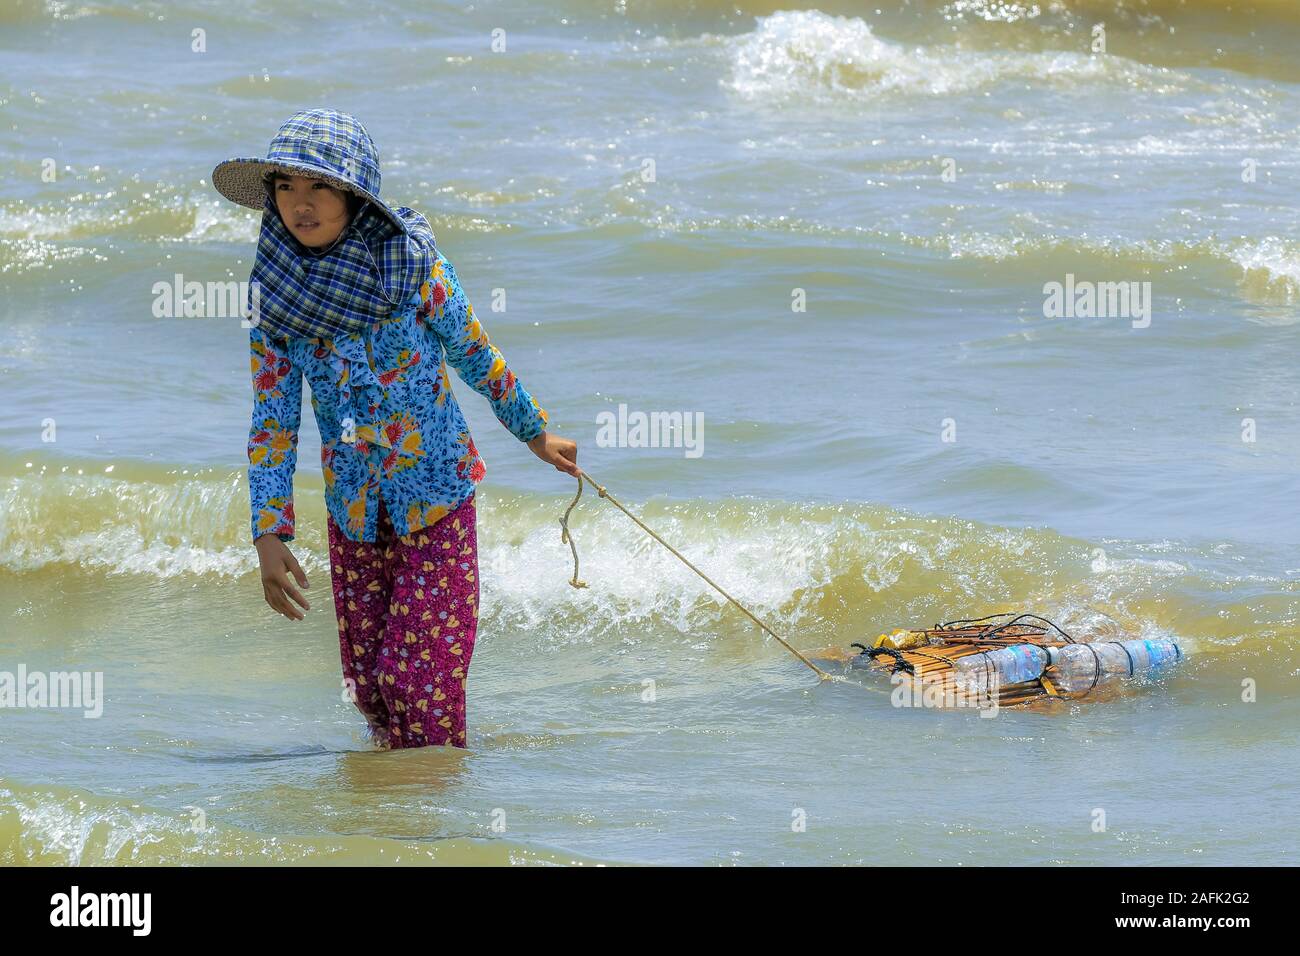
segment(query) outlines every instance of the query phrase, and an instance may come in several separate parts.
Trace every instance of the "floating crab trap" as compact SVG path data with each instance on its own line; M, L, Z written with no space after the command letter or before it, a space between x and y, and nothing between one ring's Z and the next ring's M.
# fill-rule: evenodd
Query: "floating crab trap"
M1046 618L1033 614L1015 612L953 621L926 629L906 629L880 635L870 647L860 643L850 645L861 652L850 659L850 667L891 675L896 683L909 683L912 690L939 705L1016 706L1050 698L1073 699L1086 697L1101 687L1146 678L1185 657L1179 642L1167 638L1118 641L1077 639Z

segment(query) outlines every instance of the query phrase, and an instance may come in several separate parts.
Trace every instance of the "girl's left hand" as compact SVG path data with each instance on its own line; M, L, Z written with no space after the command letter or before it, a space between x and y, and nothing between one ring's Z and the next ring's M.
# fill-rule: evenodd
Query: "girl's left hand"
M577 447L575 442L543 431L527 443L536 456L543 461L554 465L556 469L576 477L582 474L581 469L576 465Z

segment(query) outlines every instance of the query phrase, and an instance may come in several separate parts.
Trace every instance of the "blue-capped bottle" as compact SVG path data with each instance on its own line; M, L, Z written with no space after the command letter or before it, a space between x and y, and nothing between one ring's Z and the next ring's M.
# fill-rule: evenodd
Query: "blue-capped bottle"
M1145 676L1182 658L1183 652L1178 643L1171 639L1137 640L1118 642L1077 643L1050 649L1051 665L1045 674L1056 689L1065 694L1078 694L1112 681Z
M1002 686L1036 680L1042 675L1049 661L1047 649L1036 644L1023 644L989 650L959 658L955 665L957 686L969 692L988 694L994 693Z

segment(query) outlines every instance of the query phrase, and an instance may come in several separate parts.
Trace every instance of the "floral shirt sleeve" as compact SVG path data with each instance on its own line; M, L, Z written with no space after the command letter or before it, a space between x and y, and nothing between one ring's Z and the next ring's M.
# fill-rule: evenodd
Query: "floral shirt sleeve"
M302 370L294 365L283 346L254 325L250 330L250 361L254 394L252 418L247 450L253 540L266 533L275 533L283 542L294 539L293 479L295 470L302 403Z
M457 371L463 380L488 400L498 421L522 442L527 442L544 431L549 417L517 379L500 352L491 342L467 299L450 261L440 257L435 272L437 279L432 290L433 309L427 320L444 344L448 361ZM446 299L438 303L441 291Z

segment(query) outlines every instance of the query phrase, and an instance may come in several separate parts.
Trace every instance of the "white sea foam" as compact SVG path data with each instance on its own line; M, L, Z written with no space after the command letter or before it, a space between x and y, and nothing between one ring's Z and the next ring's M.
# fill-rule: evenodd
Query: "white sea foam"
M223 199L206 199L195 201L195 218L193 227L183 236L185 240L195 242L219 241L224 242L256 242L258 237L259 221L252 210L245 210Z
M185 575L241 576L257 569L257 559L246 524L247 494L242 474L223 479L193 478L171 482L122 480L109 475L38 472L0 482L0 568L15 572L31 572L58 565L70 565L101 572L169 578ZM326 567L325 560L303 547L301 560L306 570Z
M912 47L879 38L861 18L834 16L815 11L782 11L758 19L758 29L734 40L730 77L723 83L746 98L839 97L867 99L886 94L938 96L976 91L1002 81L1026 81L1072 85L1110 81L1130 89L1161 90L1180 87L1191 78L1176 71L1151 68L1114 55L1098 56L1072 51L1010 52L977 51L939 45Z
M1255 241L1243 241L1225 248L1225 254L1243 271L1240 283L1242 293L1249 299L1267 304L1295 304L1300 302L1300 248L1293 242L1271 236Z

